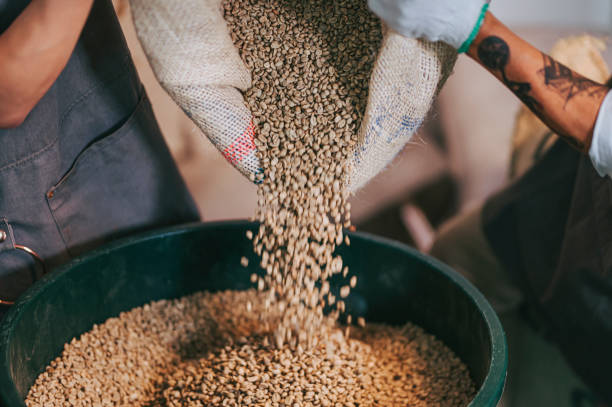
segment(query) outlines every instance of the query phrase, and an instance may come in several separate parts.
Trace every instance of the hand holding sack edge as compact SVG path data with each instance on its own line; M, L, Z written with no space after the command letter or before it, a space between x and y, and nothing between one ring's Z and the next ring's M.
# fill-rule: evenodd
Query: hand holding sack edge
M245 105L242 93L251 86L250 72L243 63L238 52L234 47L222 14L221 5L222 0L130 0L132 15L137 35L159 83L232 165L247 177L252 178L260 169L253 140L254 130L251 113Z
M221 10L222 0L130 0L137 34L159 82L175 101L210 139L213 143L242 174L251 178L260 170L253 138L256 131L252 118L241 93L251 86L250 74L232 42ZM405 37L391 30L384 30L384 37L370 80L368 103L358 134L358 143L349 180L349 189L354 192L385 168L406 144L423 122L439 89L450 73L457 53L446 44Z
M383 28L383 40L370 78L368 100L364 117L358 132L358 141L353 161L353 169L349 178L349 191L354 192L362 187L371 179L383 170L408 143L424 121L436 96L452 70L457 54L453 49L444 43L406 37L394 31Z
M460 52L465 52L476 36L491 0L368 0L368 5L372 11L380 17L383 21L400 34L412 38L422 38L432 42L442 41L451 46Z

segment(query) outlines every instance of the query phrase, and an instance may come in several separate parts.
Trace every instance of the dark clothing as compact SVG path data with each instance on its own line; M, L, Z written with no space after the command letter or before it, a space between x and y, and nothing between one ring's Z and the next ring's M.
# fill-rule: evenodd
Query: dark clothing
M67 65L55 83L18 128L0 130L0 227L15 237L0 244L0 298L14 298L30 285L39 268L27 254L13 250L13 243L30 247L39 253L51 268L112 239L151 228L199 220L198 211L179 173L156 123L151 107L136 71L110 0L96 0L83 32ZM0 32L4 31L30 1L23 0L0 0Z
M612 180L597 175L588 157L579 154L560 141L529 171L515 183L489 200L482 211L485 232L495 253L524 293L530 315L534 316L542 333L558 344L569 363L583 379L608 405L612 404Z

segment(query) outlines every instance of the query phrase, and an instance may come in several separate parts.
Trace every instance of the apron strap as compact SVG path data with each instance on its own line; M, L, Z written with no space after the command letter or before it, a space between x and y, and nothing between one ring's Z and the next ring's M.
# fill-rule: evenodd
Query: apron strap
M47 271L43 259L32 249L26 246L16 244L12 227L6 218L0 218L0 255L6 252L14 250L22 251L33 257L35 261L41 265L43 276ZM14 305L13 301L4 300L0 298L0 305Z

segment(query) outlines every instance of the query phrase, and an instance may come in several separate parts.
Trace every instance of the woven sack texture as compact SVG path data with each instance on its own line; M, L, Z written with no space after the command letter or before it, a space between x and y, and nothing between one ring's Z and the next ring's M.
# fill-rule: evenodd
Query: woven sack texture
M222 12L222 0L130 0L136 32L159 82L175 101L234 166L246 176L260 171L253 138L256 130L241 93L251 87L251 77L232 42ZM386 31L371 77L366 111L359 132L359 143L354 156L353 169L349 179L350 189L355 191L383 169L408 142L424 120L439 89L452 69L457 53L446 44L406 38L392 31Z

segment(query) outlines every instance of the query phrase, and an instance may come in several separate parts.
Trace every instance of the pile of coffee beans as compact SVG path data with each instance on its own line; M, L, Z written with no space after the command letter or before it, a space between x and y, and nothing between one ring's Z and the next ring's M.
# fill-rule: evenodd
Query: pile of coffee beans
M365 328L353 327L349 338L340 327L332 328L326 341L308 350L295 350L287 346L279 348L267 339L282 315L266 312L266 294L252 290L196 294L171 301L159 301L132 310L109 320L66 345L62 354L39 376L26 399L27 407L104 406L152 407L157 406L389 406L467 406L476 391L465 366L443 343L412 324L399 327L370 324ZM267 315L263 322L259 315Z

